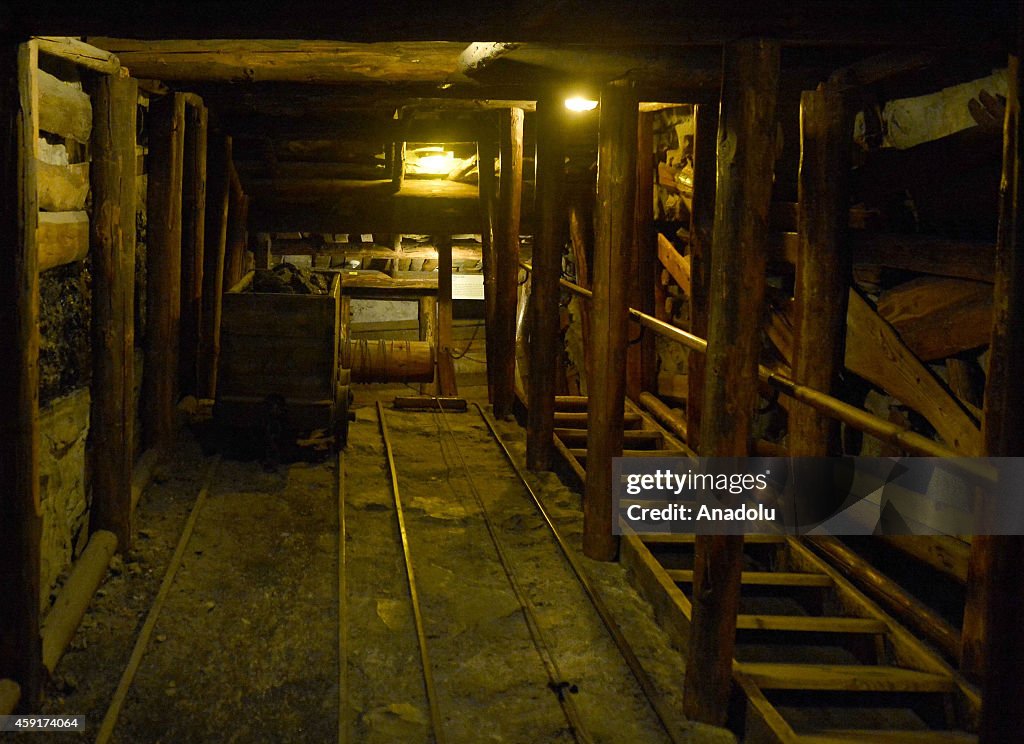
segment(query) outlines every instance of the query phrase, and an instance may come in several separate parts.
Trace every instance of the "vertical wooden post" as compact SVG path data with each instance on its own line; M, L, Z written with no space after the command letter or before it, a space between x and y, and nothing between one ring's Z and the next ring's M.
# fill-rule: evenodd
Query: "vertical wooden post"
M657 246L653 229L653 113L641 113L638 120L636 200L630 268L630 305L650 315L654 315L655 285L661 269L657 256ZM649 332L645 332L639 324L630 323L631 340L627 358L627 395L637 399L641 392L655 390L657 374L656 336ZM640 341L633 344L632 337L640 335Z
M516 312L518 296L520 214L521 210L523 163L523 134L524 112L519 107L500 112L500 154L501 170L498 221L495 237L497 322L494 328L495 363L493 412L496 417L502 418L511 415L515 398L516 328Z
M134 293L136 226L136 119L138 84L123 71L123 76L116 74L99 76L94 93L93 110L91 184L93 200L91 247L93 283L92 346L93 368L89 441L92 475L91 530L107 529L116 535L118 551L129 550L132 538L131 483L133 461L134 397Z
M404 180L406 167L406 143L403 141L394 141L391 145L391 172L392 190L397 193L401 188Z
M708 297L710 278L712 235L715 214L718 110L717 105L699 104L694 113L694 179L690 232L691 282L689 300L689 312L692 333L702 338L707 338L708 322ZM705 368L704 354L690 353L688 357L687 442L694 451L699 451Z
M436 238L438 254L438 293L437 304L438 326L437 373L439 394L443 396L453 396L457 394L454 363L451 353L453 342L452 313L452 247L450 234Z
M17 44L6 41L0 45L0 181L4 197L0 199L0 245L5 253L0 265L0 347L0 411L0 495L0 582L5 594L4 608L0 613L0 677L11 678L22 687L20 710L27 712L38 707L43 678L40 626L40 545L42 525L39 488L39 429L38 408L39 294L37 230L38 219L37 166L39 97L36 76L38 53L35 41Z
M169 445L175 437L181 297L182 184L185 118L185 100L182 94L174 93L151 103L150 166L148 189L147 303L148 313L143 394L144 432L148 446L163 447Z
M994 321L984 405L984 433L986 454L997 457L1024 455L1024 323L1024 218L1021 201L1024 190L1024 118L1021 114L1021 102L1024 92L1019 56L1009 57L1008 80L994 294ZM1024 660L1024 638L1020 631L1020 619L1024 614L1024 594L1021 590L1020 568L1024 563L1024 537L1018 535L978 536L973 539L968 579L968 605L965 611L962 666L968 674L981 671L983 704L979 733L980 744L987 744L1015 740L1024 728L1024 710L1019 703L1024 697L1024 679L1019 672ZM1018 54L1024 49L1019 35Z
M202 318L202 299L206 224L208 111L203 105L192 105L187 101L186 115L182 209L181 310L180 379L182 393L196 394L198 387L197 383L200 330Z
M748 456L751 451L752 423L757 400L759 332L765 284L765 263L774 161L775 114L779 75L780 53L777 41L747 40L725 46L718 143L716 200L711 265L721 268L711 275L706 369L701 438L702 456ZM719 725L725 722L730 689L743 548L743 536L702 536L697 538L689 655L684 686L684 714L691 719Z
M254 255L255 269L271 269L272 240L269 233L257 233L255 242ZM313 262L315 266L315 258Z
M798 220L799 245L796 267L793 377L798 382L818 390L834 392L844 363L846 319L851 267L846 237L849 207L846 187L850 168L850 144L852 124L842 92L833 83L802 93L800 115L800 153ZM788 441L790 455L798 456L822 456L839 454L839 423L822 415L805 405L795 402L790 410Z
M232 142L231 137L218 134L209 148L208 166L210 202L205 229L205 244L201 318L202 322L201 352L199 370L200 396L214 399L216 392L216 381L220 342L220 326L224 277L230 186L229 164L231 160Z
M229 161L229 170L231 182L228 217L228 227L226 245L224 285L224 291L228 290L241 279L245 272L245 256L248 242L247 229L249 202L248 196L244 192L233 163Z
M553 448L554 410L558 357L560 349L559 307L561 263L565 217L564 203L565 158L563 109L561 97L548 93L538 98L536 111L537 133L534 221L533 270L531 274L531 303L528 316L530 331L526 464L530 470L545 470L550 468Z
M478 166L479 175L478 184L481 213L481 234L485 311L485 342L488 388L489 402L494 403L494 375L496 363L495 336L495 329L498 323L497 270L496 238L497 181L495 170L495 162L497 155L496 132L491 121L491 126L482 127L477 144Z
M424 395L436 395L438 391L437 359L438 341L437 332L438 318L436 297L430 296L419 297L418 307L419 339L430 343L435 352L434 373L434 379L430 382L420 383L420 393Z
M628 252L631 245L636 193L638 104L632 81L620 80L605 85L601 92L600 111L592 307L591 311L593 362L588 384L587 476L585 485L583 551L590 558L607 561L616 558L619 540L612 533L612 458L622 454L628 307Z

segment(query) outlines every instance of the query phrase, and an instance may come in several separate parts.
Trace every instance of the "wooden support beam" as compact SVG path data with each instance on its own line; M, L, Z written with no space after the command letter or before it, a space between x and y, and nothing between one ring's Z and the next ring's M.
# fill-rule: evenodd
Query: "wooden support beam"
M39 488L39 417L38 413L39 285L36 231L38 210L37 177L39 91L36 82L38 52L33 42L18 44L6 40L0 44L0 189L0 244L6 247L0 268L0 342L0 411L0 494L0 586L4 587L5 605L0 614L0 677L13 680L21 687L20 711L38 710L43 679L40 634L40 544L42 523Z
M629 257L629 305L649 314L654 312L654 287L658 274L657 249L653 225L653 113L642 113L638 116L636 193L632 244ZM631 338L627 353L626 392L635 401L643 391L655 391L657 372L656 336L645 332L639 324L631 323L629 327ZM634 340L639 335L639 343Z
M588 411L590 432L587 449L587 477L585 485L583 551L588 557L598 560L614 560L618 550L618 540L612 533L613 518L612 497L612 458L621 455L623 446L623 420L625 396L626 350L628 338L628 254L635 215L638 108L633 83L627 80L608 83L601 91L593 280L592 324L596 332L592 335L593 363L587 386L589 397Z
M438 320L437 373L439 395L451 397L457 395L454 361L452 354L453 346L452 317L452 275L451 238L447 234L436 239L439 254L438 263L437 310Z
M1021 107L1024 96L1024 76L1020 68L1020 54L1024 53L1024 17L1019 22L1017 55L1009 58L999 225L997 240L993 331L984 404L984 442L986 455L1000 457L1024 455L1024 319L1024 116ZM979 733L980 744L1013 740L1024 727L1024 679L1019 672L1024 660L1024 636L1020 631L1020 619L1024 613L1024 596L1020 583L1020 568L1024 560L1024 536L975 536L968 578L968 601L964 619L962 668L969 673L981 672L983 704Z
M185 98L176 93L151 103L150 168L148 179L147 307L148 311L142 398L144 415L143 424L146 446L160 448L170 445L176 434L176 406L178 387L178 358L181 306L182 187L185 120Z
M527 419L526 466L532 470L550 470L553 451L554 406L560 349L559 305L562 249L565 220L564 200L565 176L564 105L560 96L548 94L537 101L536 117L537 125L535 206L535 226L531 280L531 304L529 312L530 344L529 374L527 387L529 402Z
M202 318L203 275L205 264L206 206L207 194L208 110L200 105L187 105L186 116L182 210L181 309L180 380L182 394L194 394L198 393L198 363Z
M230 185L229 165L231 161L232 141L230 137L219 133L209 139L208 156L208 179L209 207L206 214L202 305L201 312L201 348L198 369L198 384L201 397L213 399L216 393L217 362L220 348L220 327L222 308Z
M515 400L516 328L519 264L519 237L523 174L523 135L524 113L522 109L512 108L499 114L501 171L498 216L495 235L497 323L493 330L496 353L495 363L493 413L499 419L511 415ZM487 328L488 336L493 329Z
M572 254L576 269L577 281L580 286L591 289L589 262L587 248L587 225L592 225L592 221L586 215L590 214L584 202L586 196L576 193L569 208L569 231ZM584 382L590 379L592 364L592 349L589 341L592 335L591 326L590 303L576 299L582 325L581 332L584 360Z
M41 36L34 38L40 53L51 55L71 62L75 64L99 73L118 75L121 67L120 61L113 53L93 46L73 37Z
M39 129L85 144L89 142L92 125L92 106L88 95L77 86L63 81L52 75L41 70L37 70L37 84L40 98L39 119Z
M845 238L849 210L848 191L852 121L843 93L832 86L820 85L816 90L802 92L800 104L800 153L798 218L799 252L796 267L793 378L796 382L831 394L835 392L844 363L846 319L851 269L849 251ZM788 445L790 454L796 456L816 456L837 455L840 451L838 422L801 403L794 402L790 409Z
M708 297L710 280L711 250L715 208L718 108L709 104L699 104L694 111L694 179L689 248L690 265L689 312L691 332L702 338L707 338ZM688 353L688 392L686 410L688 445L699 452L705 369L705 356L699 353Z
M495 162L498 155L493 122L490 127L484 128L477 143L477 154L479 176L478 184L481 214L481 252L484 290L486 335L485 339L488 391L489 401L494 404L494 378L497 354L495 336L497 326L500 321L498 316L497 277L497 266L498 262L496 232L497 209L498 195Z
M418 312L419 340L427 342L437 351L438 345L438 327L437 298L433 296L420 296L418 300ZM432 381L421 383L420 388L421 395L437 395L438 390L437 369L437 360L440 354L434 353L434 377Z
M769 212L773 179L780 50L777 41L747 40L725 46L718 143L716 202L711 264L723 268L711 274L708 338L700 453L705 456L748 456L752 451L752 422L757 401L760 324L764 294ZM730 692L743 550L743 536L698 536L695 551L695 577L689 658L684 686L684 713L689 719L720 725L725 722Z
M92 190L93 196L92 251L93 302L92 317L92 355L93 365L89 438L92 495L90 530L109 530L121 552L129 550L132 543L131 485L133 458L135 361L134 356L134 312L136 245L136 119L138 88L136 80L119 74L98 77L93 94L97 117L92 133Z
M250 201L241 184L230 160L228 166L231 182L229 203L223 291L227 291L241 279L245 272L245 255L248 243L247 230Z

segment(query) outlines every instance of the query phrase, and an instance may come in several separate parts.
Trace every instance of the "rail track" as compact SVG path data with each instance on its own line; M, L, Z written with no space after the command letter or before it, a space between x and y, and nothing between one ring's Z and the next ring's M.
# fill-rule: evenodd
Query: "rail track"
M407 597L411 607L421 678L421 694L429 715L429 736L434 742L466 741L464 723L457 720L467 708L464 698L473 694L461 686L458 671L478 650L469 636L457 649L444 640L446 598L437 598L438 587L430 575L437 573L438 552L423 550L431 539L465 540L475 545L481 562L494 566L486 580L492 590L510 595L515 622L504 621L507 664L516 668L503 672L533 682L533 708L557 711L561 736L505 732L506 740L588 742L608 739L607 731L622 724L614 716L632 715L645 719L646 741L680 742L684 736L673 715L666 710L653 685L572 548L566 542L487 415L477 404L471 413L450 414L440 404L429 412L390 411L378 402L376 411L394 515L394 533L400 548ZM497 487L533 514L537 528L545 533L542 549L561 555L559 592L578 592L591 609L591 622L605 633L605 641L620 652L634 702L632 711L620 700L609 700L580 681L578 663L567 653L566 631L552 628L552 604L559 602L531 576L536 545L522 543L522 511L511 528L502 525L508 510L499 516L489 503ZM460 528L430 532L424 524L420 484L403 475L403 459L423 450L428 439L436 445L439 480L464 510ZM477 464L486 457L494 461L499 456L505 459L504 472L495 480L493 472L480 473ZM476 417L474 433L456 432L449 423L451 416ZM355 722L345 720L339 725L343 740L354 741ZM480 588L474 575L460 591L470 596ZM418 518L410 518L406 490L411 491ZM355 707L344 699L341 704L343 715ZM491 724L500 730L503 722L491 717ZM341 690L352 690L352 684L344 679ZM539 717L552 726L553 715ZM342 608L338 616L348 618L349 610ZM347 522L342 500L341 523ZM343 658L343 677L349 666ZM340 648L350 647L344 637ZM347 572L342 558L341 576ZM341 598L345 605L343 578Z

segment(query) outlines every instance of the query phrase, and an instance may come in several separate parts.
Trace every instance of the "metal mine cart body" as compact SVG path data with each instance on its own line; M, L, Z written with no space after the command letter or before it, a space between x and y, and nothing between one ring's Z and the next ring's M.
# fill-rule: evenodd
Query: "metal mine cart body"
M340 447L347 438L349 397L348 371L339 369L339 322L341 283L338 273L330 273L329 293L325 294L289 294L250 291L256 272L251 272L224 294L216 401L214 411L215 420L224 426L263 427L270 415L283 419L283 424L291 431L322 429L334 434Z

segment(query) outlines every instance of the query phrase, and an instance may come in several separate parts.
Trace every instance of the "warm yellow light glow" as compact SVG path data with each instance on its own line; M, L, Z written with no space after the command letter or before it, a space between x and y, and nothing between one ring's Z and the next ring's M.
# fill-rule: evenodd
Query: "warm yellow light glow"
M569 98L565 99L565 107L571 111L578 112L582 112L594 110L598 105L598 101L585 98L581 96L574 96Z
M417 172L425 174L448 174L455 166L456 160L451 152L447 152L419 157L415 163Z

